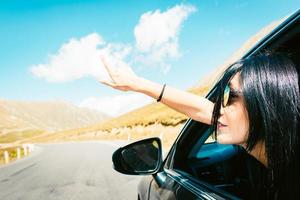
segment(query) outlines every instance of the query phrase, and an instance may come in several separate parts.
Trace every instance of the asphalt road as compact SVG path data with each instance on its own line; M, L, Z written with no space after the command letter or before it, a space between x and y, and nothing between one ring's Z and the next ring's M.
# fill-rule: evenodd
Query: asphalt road
M108 200L132 200L137 199L137 185L140 179L140 176L133 176L123 175L113 170L111 158L112 152L119 146L125 143L101 142L81 142L79 143L49 144L38 145L35 151L29 156L16 162L0 168L0 199L3 200L45 200L52 199L59 200L61 199L66 200L70 199L83 200L95 199Z

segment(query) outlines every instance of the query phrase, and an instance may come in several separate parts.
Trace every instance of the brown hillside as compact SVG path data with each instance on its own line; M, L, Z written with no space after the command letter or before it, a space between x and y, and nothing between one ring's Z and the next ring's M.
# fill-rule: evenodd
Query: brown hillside
M0 100L0 143L9 143L21 140L25 138L36 136L46 132L52 132L61 130L72 129L92 125L100 121L108 118L108 116L93 110L82 108L63 102L35 102L4 100Z

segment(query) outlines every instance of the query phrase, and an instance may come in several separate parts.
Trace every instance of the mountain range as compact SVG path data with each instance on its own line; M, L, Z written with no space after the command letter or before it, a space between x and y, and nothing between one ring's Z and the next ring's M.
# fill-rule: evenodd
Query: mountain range
M10 132L14 132L26 130L43 130L48 132L52 132L61 130L72 129L90 125L97 123L110 117L106 115L97 111L85 108L81 108L69 103L60 101L44 102L39 102L17 101L0 99L0 134L5 134Z

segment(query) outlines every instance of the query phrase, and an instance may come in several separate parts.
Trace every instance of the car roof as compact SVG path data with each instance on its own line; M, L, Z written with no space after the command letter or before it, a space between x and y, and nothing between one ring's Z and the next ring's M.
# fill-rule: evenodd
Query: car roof
M271 45L276 39L281 37L288 29L290 29L298 23L299 23L300 17L300 9L299 9L280 24L275 28L268 34L263 38L247 52L246 51L245 55L241 58L244 59L251 56L264 49Z

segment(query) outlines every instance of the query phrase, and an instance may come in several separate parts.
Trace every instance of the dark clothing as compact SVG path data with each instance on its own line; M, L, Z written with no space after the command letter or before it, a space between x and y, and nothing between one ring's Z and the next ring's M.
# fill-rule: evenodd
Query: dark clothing
M278 179L277 184L274 180L274 176L271 170L267 168L260 162L255 158L249 154L245 152L245 159L247 163L249 176L250 188L251 188L246 198L244 199L266 199L271 200L282 199L286 200L293 199L300 199L299 188L299 169L293 169L291 166L286 173L282 173ZM292 165L295 166L297 165Z

